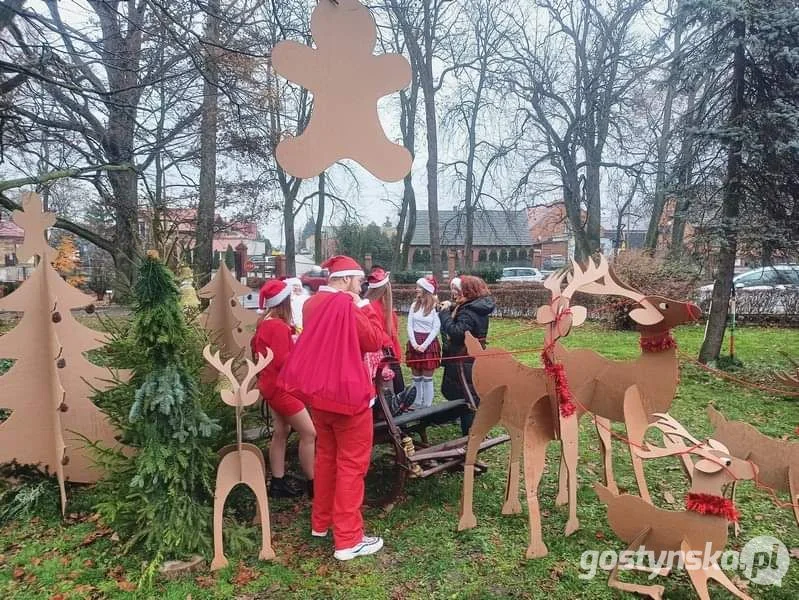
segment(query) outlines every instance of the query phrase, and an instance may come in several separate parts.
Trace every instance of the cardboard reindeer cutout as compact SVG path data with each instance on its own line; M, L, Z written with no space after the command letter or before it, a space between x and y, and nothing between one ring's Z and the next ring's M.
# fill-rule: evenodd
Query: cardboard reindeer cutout
M759 468L757 481L777 491L789 493L796 521L799 526L799 442L795 442L773 439L761 433L750 424L739 421L729 421L719 412L712 407L708 407L707 412L714 429L712 437L727 446L734 457L752 462ZM733 482L732 499L735 497L735 482Z
M467 333L466 344L469 354L475 358L472 375L475 388L481 401L470 431L464 470L464 480L459 531L477 526L472 506L474 466L478 449L491 428L501 423L512 437L503 514L519 513L522 509L518 499L519 460L524 450L524 470L530 532L530 542L526 555L528 559L547 555L547 549L542 540L538 492L538 485L542 476L547 443L561 438L564 460L568 466L569 480L569 518L564 532L568 536L579 528L576 505L577 419L562 380L563 375L547 355L548 368L532 368L519 362L509 354L485 350L473 336ZM557 340L568 335L572 327L582 325L588 312L581 306L570 307L571 296L580 286L604 275L593 266L583 271L579 269L563 291L561 287L566 273L551 275L546 284L552 292L552 303L538 309L537 321L545 326L545 355L552 350Z
M226 566L228 562L224 554L222 529L224 504L231 490L237 485L242 483L251 488L256 498L257 513L262 529L262 542L259 556L260 560L269 560L276 557L271 545L271 530L266 485L266 466L262 451L257 446L242 442L242 412L244 407L254 404L260 398L258 389L248 390L254 379L272 360L272 351L268 351L267 356L260 355L256 364L246 359L247 373L240 382L232 370L233 359L222 362L219 352L212 354L209 345L204 348L203 354L208 364L225 376L233 389L220 391L224 403L235 408L237 442L222 448L219 452L221 459L217 472L216 485L214 496L214 556L210 570L217 570Z
M683 455L694 457L692 486L687 498L685 511L672 511L656 508L641 498L627 494L619 495L605 486L596 483L594 488L601 501L608 506L608 522L617 536L629 544L627 549L635 553L639 548L656 556L664 552L692 552L699 560L693 564L685 563L687 572L698 595L702 600L709 600L708 581L714 579L739 598L750 598L735 586L721 569L713 555L724 551L728 537L728 521L737 522L738 515L732 502L722 496L723 486L731 481L755 479L758 469L748 462L732 457L728 449L718 441L711 439L704 443L691 436L676 420L665 414L655 415L657 427L674 438L681 438L691 445L668 444L664 447L633 447L633 451L643 458ZM640 585L621 582L617 577L621 566L617 564L611 573L608 583L610 587L644 595L657 600L662 599L664 587L660 585ZM662 570L655 574L667 575L669 570Z
M775 377L776 381L788 387L799 391L799 361L794 360L793 358L787 357L793 368L793 373L789 370L782 371L775 373Z
M0 310L22 311L23 315L18 325L3 336L0 357L16 359L9 372L0 377L0 407L11 409L10 417L0 424L0 463L13 461L36 465L56 475L60 488L62 513L66 508L65 480L92 484L102 476L102 471L95 467L88 441L109 448L118 447L117 432L106 415L91 402L95 390L112 385L108 371L89 362L83 353L102 346L107 335L79 324L70 313L71 309L85 307L91 313L94 298L69 285L49 263L55 252L45 240L45 230L56 222L54 213L44 212L38 195L29 192L22 197L23 211L14 211L13 216L16 223L25 228L25 238L17 256L24 261L33 255L39 257L39 262L32 274L16 291L0 300Z
M412 156L406 148L388 140L378 118L377 103L381 97L406 87L411 81L412 72L407 59L397 54L372 55L376 41L376 26L370 11L357 0L339 0L335 2L322 1L318 3L311 16L311 30L317 49L292 41L280 41L272 51L272 63L277 73L311 91L314 97L314 108L308 125L298 137L286 137L276 147L276 159L289 174L305 179L315 177L340 159L352 158L378 178L388 182L399 181L411 170Z
M668 411L673 401L679 378L679 367L676 344L670 330L677 325L697 320L701 315L700 308L689 302L681 302L653 295L647 296L620 282L603 256L595 267L588 267L603 275L579 287L579 291L590 294L623 296L636 302L636 306L628 314L637 324L640 334L641 355L635 360L617 361L606 358L593 350L583 349L568 350L556 342L552 355L556 363L562 364L580 415L587 411L594 416L602 450L606 485L616 494L617 488L613 473L610 422L625 423L627 436L633 445L642 443L645 430L655 421L654 414ZM641 497L651 503L640 456L630 452ZM566 502L568 471L562 462L558 505ZM574 274L582 273L581 268L574 262Z

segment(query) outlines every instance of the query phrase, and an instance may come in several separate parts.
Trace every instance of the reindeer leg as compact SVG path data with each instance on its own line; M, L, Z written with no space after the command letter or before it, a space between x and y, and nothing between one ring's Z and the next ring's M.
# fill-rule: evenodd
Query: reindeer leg
M540 423L533 422L528 418L524 433L524 473L526 496L528 507L529 533L530 539L526 554L526 559L540 558L548 555L548 550L542 539L541 520L538 493L538 488L544 469L547 445L550 440L548 433Z
M565 453L561 444L561 455L559 469L559 478L558 493L555 500L555 504L559 506L566 504L568 501L568 471L566 463Z
M470 431L464 466L464 478L461 502L461 512L458 527L459 531L476 527L476 518L473 511L474 466L480 445L485 438L489 430L500 421L502 408L506 387L502 386L493 390L482 399Z
M624 398L624 410L626 429L630 444L630 451L632 463L641 498L651 505L652 503L644 474L643 461L635 452L635 448L641 446L646 432L649 426L648 416L644 407L638 386L633 385L626 390Z
M505 495L505 501L502 508L502 514L518 514L522 512L521 504L519 498L520 459L523 448L523 432L519 430L511 433L511 445Z
M609 576L608 586L619 590L648 596L654 600L661 600L665 589L662 585L651 585L650 586L623 582L618 579L618 575L621 565L617 563ZM645 540L651 531L651 527L646 527L631 541L626 550L632 551L636 551L641 547L645 547Z
M788 467L788 472L789 492L797 525L799 525L799 467L795 465Z
M579 521L576 514L578 481L577 480L578 445L579 425L579 421L576 415L566 417L560 417L561 443L563 455L568 475L568 479L569 517L564 532L567 537L579 529Z
M595 426L600 439L604 465L605 485L614 496L619 494L613 470L612 454L611 431L611 425L610 420L597 415L595 417Z
M271 544L271 531L270 518L268 506L268 500L266 488L263 477L259 473L258 476L253 478L246 482L254 492L261 519L262 541L261 549L259 555L259 560L269 560L274 559L276 555Z
M214 496L213 525L214 557L211 564L211 572L226 567L229 563L224 554L223 543L223 511L226 499L231 490L238 482L226 482L220 481L221 470L227 465L221 464L217 476L217 483Z
M706 580L711 578L717 581L730 592L735 596L744 600L752 600L750 596L739 590L723 571L716 562L712 562L709 566L709 570L705 574ZM689 575L691 575L691 571L689 569Z

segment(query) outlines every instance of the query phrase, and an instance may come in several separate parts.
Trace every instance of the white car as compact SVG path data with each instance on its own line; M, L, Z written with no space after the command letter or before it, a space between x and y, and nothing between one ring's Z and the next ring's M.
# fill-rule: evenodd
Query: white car
M794 313L799 305L799 264L767 266L742 273L732 278L736 293L736 306L738 314L775 314ZM701 308L705 311L709 310L709 305L713 289L713 283L698 288L697 293Z
M788 264L763 267L742 273L733 278L733 284L736 290L766 291L775 289L782 290L794 288L799 290L799 265L792 265ZM701 296L709 296L712 292L714 284L709 284L698 288Z
M507 282L542 282L545 277L538 269L530 267L508 267L503 269L502 275L499 281L504 283Z

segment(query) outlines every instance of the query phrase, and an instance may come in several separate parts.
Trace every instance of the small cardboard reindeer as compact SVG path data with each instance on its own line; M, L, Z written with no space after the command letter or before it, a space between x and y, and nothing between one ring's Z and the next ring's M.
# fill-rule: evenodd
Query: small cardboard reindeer
M221 460L217 470L216 487L214 497L214 556L210 570L217 570L226 566L228 562L224 554L222 529L223 525L223 511L226 498L235 486L242 483L250 487L255 495L257 511L262 530L262 542L259 558L264 561L276 557L271 545L271 534L266 486L266 464L261 449L254 445L242 442L242 409L258 401L259 395L258 389L248 390L255 376L271 362L273 355L269 349L266 356L260 355L256 364L246 359L247 372L240 383L233 372L233 358L223 363L218 352L213 355L208 344L204 349L203 355L208 363L226 377L232 388L221 390L221 396L224 403L235 408L237 443L223 447L220 451Z
M547 555L547 549L542 539L537 486L543 473L543 463L548 442L560 438L569 476L569 518L564 532L568 536L579 528L576 509L577 416L561 410L561 397L546 369L526 366L508 354L485 350L473 336L467 334L465 339L468 352L474 358L473 381L481 401L470 431L464 470L464 482L459 530L475 527L477 522L472 509L474 465L479 447L489 430L499 424L505 427L511 438L511 445L503 514L521 513L521 506L518 499L519 460L524 450L525 482L530 530L530 542L526 555L528 559ZM557 340L568 335L572 327L582 325L588 312L581 306L570 306L571 296L581 286L604 274L593 266L577 273L562 291L561 285L566 276L565 272L549 278L553 296L551 304L539 308L536 321L545 326L545 352L550 352Z
M632 495L618 495L602 484L595 484L594 488L601 501L608 506L608 521L617 536L629 544L628 549L633 552L641 549L656 556L664 552L691 552L698 560L685 563L687 572L698 595L702 600L709 600L708 581L713 578L738 598L750 599L738 589L720 568L713 555L724 551L728 537L728 521L737 521L738 516L733 503L722 496L722 489L725 484L739 480L753 480L757 475L757 467L746 461L733 457L724 445L712 438L703 443L692 436L674 418L664 414L657 414L656 428L689 442L688 447L670 443L663 447L633 447L633 451L643 459L688 454L699 459L693 465L692 485L687 498L686 511L670 511L654 507L643 499ZM660 585L639 585L618 581L619 564L611 572L608 583L610 587L648 596L657 600L662 598L664 587ZM655 572L660 575L668 575L667 569Z
M734 457L753 462L759 470L758 481L775 490L789 493L795 518L799 525L799 442L784 441L771 438L761 433L751 425L740 421L729 421L710 405L707 409L708 416L715 429L711 436L727 446ZM734 501L736 483L733 482L732 497Z

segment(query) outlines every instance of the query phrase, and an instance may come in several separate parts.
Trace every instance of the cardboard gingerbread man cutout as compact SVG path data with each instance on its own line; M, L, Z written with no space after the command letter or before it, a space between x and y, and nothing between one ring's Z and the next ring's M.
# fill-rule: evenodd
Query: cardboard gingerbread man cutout
M311 30L317 49L292 41L283 41L276 45L272 53L272 63L277 73L311 91L314 97L314 109L307 127L299 136L284 138L276 147L276 159L287 172L296 177L307 178L316 176L340 159L352 158L378 178L388 182L399 181L410 172L412 161L411 153L402 146L391 142L386 136L379 121L377 102L383 96L408 86L412 75L410 65L403 56L396 54L373 55L376 38L375 22L369 10L356 0L338 0L337 4L320 1L311 16Z

